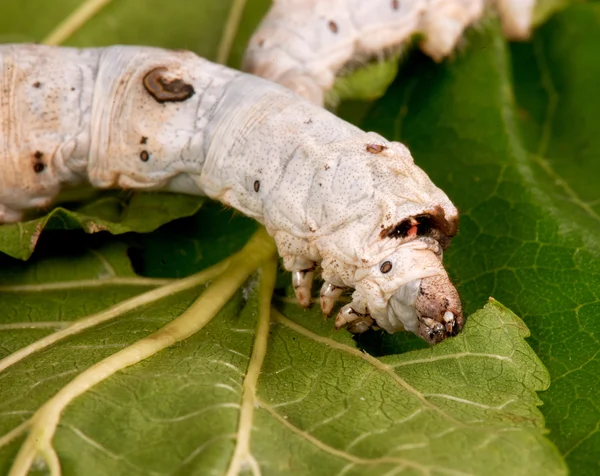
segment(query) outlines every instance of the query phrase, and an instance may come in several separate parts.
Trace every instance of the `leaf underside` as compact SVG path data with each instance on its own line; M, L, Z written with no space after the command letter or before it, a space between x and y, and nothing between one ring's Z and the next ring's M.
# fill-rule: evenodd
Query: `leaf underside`
M379 474L393 470L401 474L492 473L529 474L536 468L547 474L564 474L559 453L543 435L543 422L536 393L549 385L548 373L524 339L529 333L522 320L494 301L471 317L464 334L432 348L375 358L357 349L349 334L334 331L316 309L307 312L276 297L268 345L255 396L251 440L252 456L266 474L331 474L342 471L348 474ZM66 474L206 474L207 469L222 475L229 465L238 429L242 386L252 351L257 315L256 286L254 277L202 332L95 386L67 408L53 441ZM106 271L110 264L125 261L125 247L113 242L92 250L70 264L67 258L33 260L27 270L13 271L10 283L28 282L27 287L2 286L5 307L3 356L58 329L65 321L80 319L140 292L131 269L113 267L114 277L133 278L129 284L96 286L92 302L84 284ZM196 297L200 289L195 288L132 311L33 354L2 372L1 434L16 427L82 370L153 332L182 313ZM18 438L0 449L0 472L4 474L23 440ZM30 327L19 326L28 309L40 309L28 314ZM73 279L67 288L55 289L67 275Z
M600 3L576 4L554 16L537 30L530 43L506 45L495 28L471 33L453 60L438 66L416 54L400 70L397 81L380 101L368 106L348 104L342 115L364 128L406 143L418 162L457 205L462 214L460 232L444 257L469 313L475 311L488 296L494 296L524 319L532 334L530 342L550 372L553 385L541 395L550 439L556 443L574 475L596 475L600 470L600 424L599 338L600 334L600 198L595 178L600 176L600 131L597 115L600 99L596 92L600 70Z
M413 336L372 333L354 340L344 331L336 332L317 310L302 311L290 299L289 276L280 273L268 341L251 416L250 458L240 467L252 473L254 460L265 474L565 474L563 455L573 474L598 474L598 356L600 276L600 197L591 178L599 175L600 141L597 124L599 62L593 60L600 47L600 4L573 5L550 19L527 44L506 45L494 20L471 31L455 56L439 66L417 53L405 58L396 81L380 101L342 104L338 113L355 124L407 144L417 161L462 210L461 230L445 257L470 316L464 333L431 349ZM166 194L110 194L53 212L35 221L0 228L0 248L11 257L1 259L0 359L77 320L211 266L240 249L257 226L252 221L200 199ZM234 459L244 385L254 343L257 312L255 275L201 332L94 386L67 407L53 440L64 474L224 474ZM0 373L0 436L17 427L83 370L160 328L184 312L205 286L190 289L136 309L36 352ZM141 44L190 49L214 59L232 2L123 0L109 4L68 40L71 45ZM39 41L80 2L71 0L47 3L31 0L0 5L0 41ZM248 1L229 62L237 67L246 41L270 2ZM24 434L0 447L0 474L6 474L24 440ZM44 462L37 460L33 472L44 471ZM488 296L493 296L522 317L518 317Z

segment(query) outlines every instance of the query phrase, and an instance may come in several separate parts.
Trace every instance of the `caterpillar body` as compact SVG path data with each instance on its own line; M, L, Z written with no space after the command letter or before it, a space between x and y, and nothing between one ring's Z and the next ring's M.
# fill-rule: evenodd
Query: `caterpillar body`
M344 288L353 288L352 302L341 309L335 323L360 333L374 324L390 332L407 329L434 343L458 332L464 326L460 299L442 264L442 250L457 231L458 212L449 199L415 163L404 145L364 132L280 85L209 62L190 52L126 46L80 49L21 44L0 46L0 164L0 221L18 221L26 208L47 206L62 187L87 182L98 188L157 189L204 195L225 203L258 220L274 238L286 269L290 271L300 304L310 306L310 290L315 268L322 274L321 305L327 316Z
M380 55L384 51L392 51L404 45L415 35L423 36L419 48L436 61L441 61L454 50L464 30L481 18L487 7L496 9L500 16L505 34L510 39L523 39L529 36L536 0L367 0L276 0L250 41L244 59L243 70L282 84L317 104L324 104L325 95L333 86L337 74L349 65Z

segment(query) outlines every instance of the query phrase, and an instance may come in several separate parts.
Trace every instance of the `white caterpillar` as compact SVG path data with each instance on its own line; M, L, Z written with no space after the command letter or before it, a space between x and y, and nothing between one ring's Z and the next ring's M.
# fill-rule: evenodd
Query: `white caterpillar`
M345 66L402 46L414 35L422 35L421 50L439 62L453 51L465 29L482 17L486 6L495 7L499 13L506 36L511 39L525 39L529 34L536 0L274 0L272 7L249 42L243 66L244 70L284 85L317 104L323 105L325 95L333 86L336 76Z
M389 332L407 329L434 343L461 330L463 322L460 299L441 263L442 250L457 231L458 213L448 198L414 163L408 148L373 133L364 132L279 85L211 63L190 52L123 46L93 49L60 48L36 45L0 45L0 222L18 221L26 208L47 206L63 186L87 182L98 188L160 189L208 196L228 204L264 224L276 242L286 268L290 271L300 304L310 306L310 289L314 271L319 265L325 282L321 292L321 306L328 315L343 288L353 288L352 302L338 313L336 327L348 324L351 330L359 333L375 323Z

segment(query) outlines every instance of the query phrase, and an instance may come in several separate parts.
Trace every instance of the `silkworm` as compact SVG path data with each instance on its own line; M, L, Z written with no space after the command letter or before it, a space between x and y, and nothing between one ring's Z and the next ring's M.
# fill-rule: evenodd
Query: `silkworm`
M276 0L250 40L246 52L243 65L244 70L282 84L315 103L322 105L326 94L334 85L336 75L350 65L359 64L386 51L393 51L407 44L412 37L421 35L420 48L436 61L441 61L454 50L464 30L481 18L487 6L499 13L506 36L511 39L525 39L529 34L536 0L329 0L325 2L318 0Z
M460 299L443 266L442 252L458 229L458 212L449 199L416 164L406 146L361 130L277 84L212 63L189 52L130 46L80 49L21 44L0 46L0 164L0 222L18 221L27 208L48 206L62 188L87 182L95 187L169 191L209 196L261 222L274 239L286 269L290 271L297 298L302 305L310 306L313 275L319 271L324 282L321 292L321 306L327 315L344 288L353 288L352 301L341 309L335 320L336 327L346 326L359 333L374 325L391 332L407 329L433 343L455 334L464 326Z

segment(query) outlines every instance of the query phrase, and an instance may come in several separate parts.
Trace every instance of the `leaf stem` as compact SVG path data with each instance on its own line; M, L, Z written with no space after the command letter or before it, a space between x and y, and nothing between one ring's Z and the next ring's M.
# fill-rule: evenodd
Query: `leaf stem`
M144 293L116 304L107 309L69 324L66 328L53 333L26 346L0 360L0 373L9 367L38 351L42 350L69 336L79 333L91 327L101 324L142 306L147 305L164 298L210 281L225 271L231 261L227 259L201 272L173 283Z
M191 306L179 317L152 334L141 339L135 343L95 364L80 374L43 405L32 417L30 431L17 456L9 474L11 476L26 476L36 456L41 455L52 470L53 476L60 476L60 467L56 470L55 461L50 456L53 451L51 442L63 411L74 399L95 385L118 372L147 358L168 347L193 335L209 323L249 276L253 272L265 261L275 255L275 244L262 227L249 241L243 249L232 257L228 271L217 278Z
M277 261L274 257L262 267L262 273L259 290L259 299L258 320L253 349L243 384L242 399L235 450L227 472L227 476L237 476L241 471L249 466L254 475L261 475L260 468L250 449L250 445L254 411L257 401L256 395L257 383L267 350L271 313L271 301L275 285L277 269Z
M46 38L42 40L43 44L55 46L61 44L78 30L108 4L112 0L86 0L74 11L55 27Z
M7 433L0 437L0 448L1 448L9 443L26 432L30 428L31 424L31 419L27 419Z
M229 58L232 46L240 24L243 12L245 8L246 0L233 0L232 4L224 29L219 46L216 58L216 63L225 64Z
M95 279L73 280L34 284L0 285L0 292L4 293L31 292L37 292L61 290L68 290L109 286L150 286L155 287L170 284L179 280L176 279L148 278L139 276L121 277L114 277Z

